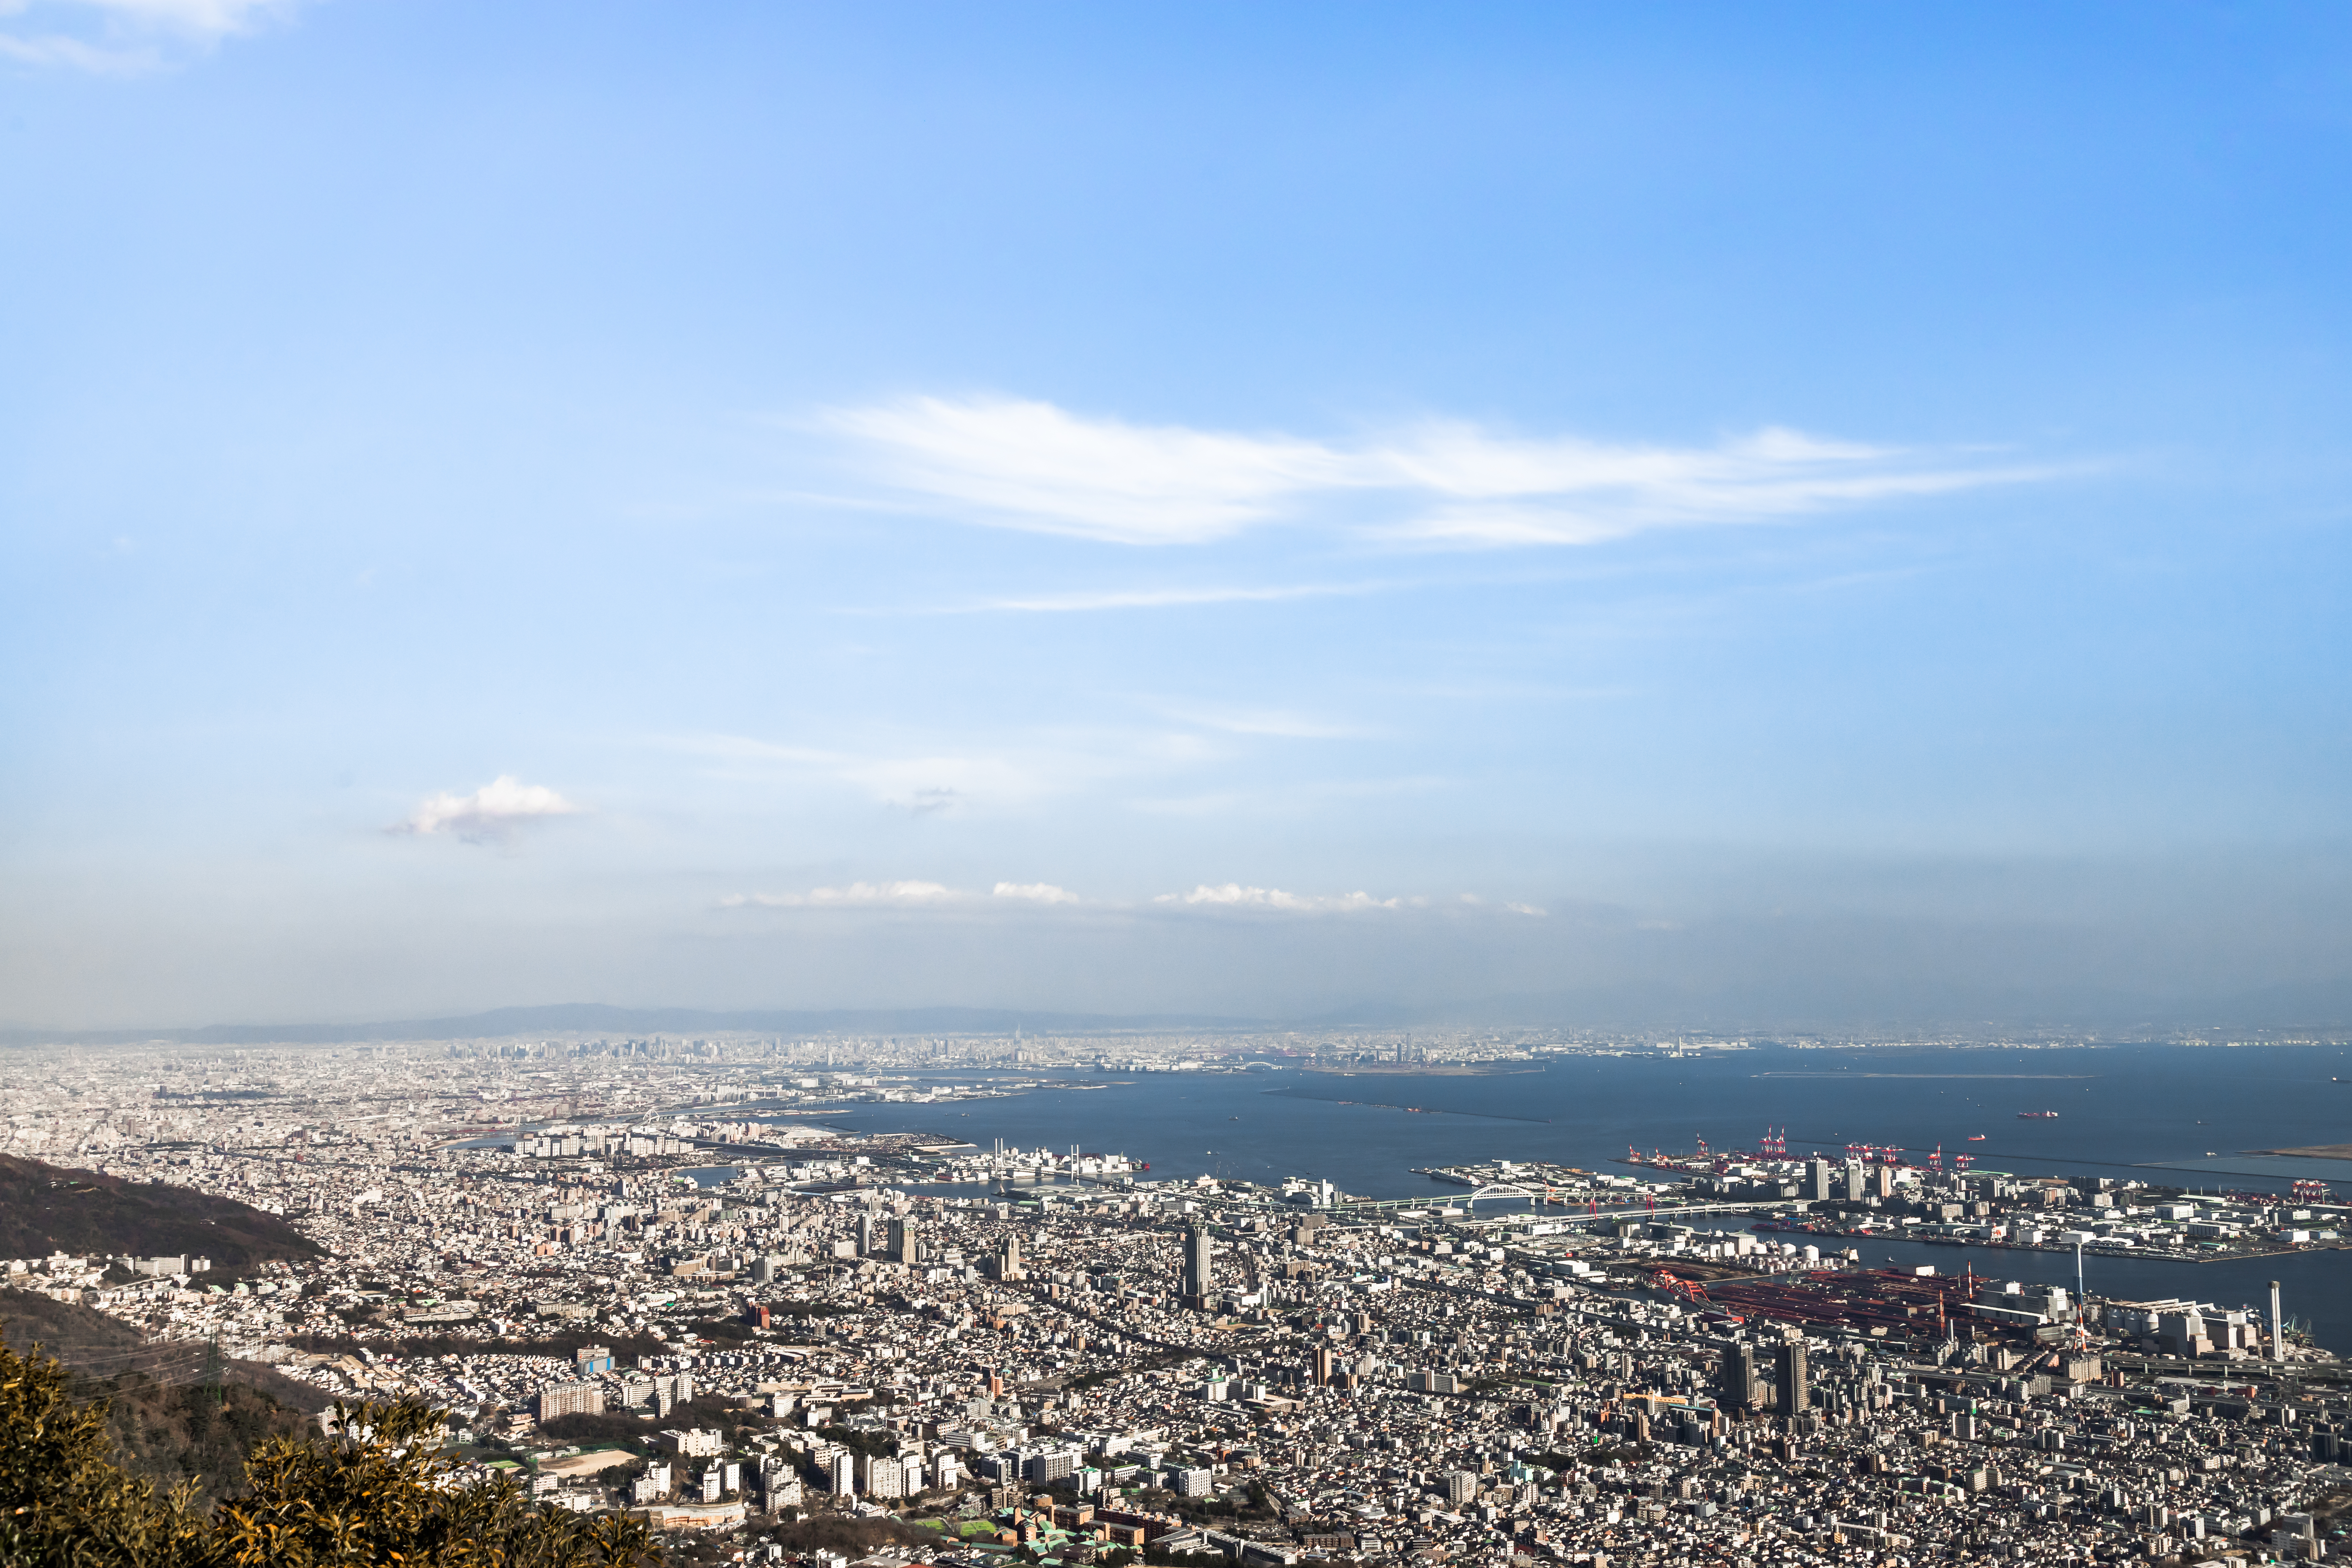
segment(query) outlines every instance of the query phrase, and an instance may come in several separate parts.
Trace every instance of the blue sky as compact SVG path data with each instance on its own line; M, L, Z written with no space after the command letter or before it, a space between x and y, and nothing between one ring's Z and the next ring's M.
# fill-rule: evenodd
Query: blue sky
M404 1016L548 1000L774 1007L948 1003L1281 1015L1480 1002L1552 1019L1764 1027L1956 1019L2311 1022L2347 1003L2345 590L2352 22L2332 6L1827 7L753 7L34 0L0 14L0 647L4 1021L56 1027Z

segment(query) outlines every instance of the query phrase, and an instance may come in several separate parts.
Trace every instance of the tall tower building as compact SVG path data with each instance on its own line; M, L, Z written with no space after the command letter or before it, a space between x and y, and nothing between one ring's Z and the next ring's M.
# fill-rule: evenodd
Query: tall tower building
M1725 1352L1719 1375L1718 1400L1723 1410L1743 1413L1754 1405L1757 1373L1755 1346L1740 1342Z
M1817 1158L1810 1162L1809 1179L1806 1194L1809 1199L1815 1202L1828 1202L1831 1197L1831 1178L1829 1163L1824 1159Z
M856 1231L857 1250L860 1256L872 1256L876 1253L877 1227L876 1216L869 1212L858 1215Z
M1801 1339L1783 1343L1778 1352L1777 1400L1780 1415L1791 1418L1810 1407L1810 1390L1806 1346Z
M1213 1310L1214 1302L1212 1271L1212 1245L1209 1232L1204 1225L1196 1223L1186 1229L1183 1244L1183 1261L1180 1292L1185 1305L1199 1310Z
M919 1261L919 1245L917 1239L914 1223L911 1218L893 1218L888 1227L889 1258L901 1265L911 1266Z

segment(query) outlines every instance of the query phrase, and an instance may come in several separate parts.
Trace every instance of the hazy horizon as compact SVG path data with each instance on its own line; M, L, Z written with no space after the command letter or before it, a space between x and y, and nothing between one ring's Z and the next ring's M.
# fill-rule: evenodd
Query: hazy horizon
M557 999L710 1010L954 1007L1281 1018L1542 1004L1560 1026L2330 1026L2352 1019L2352 838L2344 817L2347 246L2343 11L1485 8L473 7L346 0L40 0L0 13L0 219L16 285L0 302L0 604L5 604L0 1026L53 1032L446 1017Z

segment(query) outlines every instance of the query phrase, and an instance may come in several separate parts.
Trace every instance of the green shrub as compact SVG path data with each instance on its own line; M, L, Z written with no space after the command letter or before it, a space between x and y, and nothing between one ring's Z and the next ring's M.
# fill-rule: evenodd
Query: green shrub
M435 1450L444 1415L417 1405L336 1407L339 1435L305 1439L274 1436L256 1445L246 1460L246 1489L206 1515L194 1508L193 1482L160 1495L153 1481L133 1478L114 1462L103 1405L75 1403L66 1369L47 1357L21 1356L0 1346L0 1563L17 1568L316 1568L388 1564L407 1568L639 1568L660 1561L646 1523L623 1515L585 1518L552 1505L534 1506L505 1478L461 1484L456 1461Z

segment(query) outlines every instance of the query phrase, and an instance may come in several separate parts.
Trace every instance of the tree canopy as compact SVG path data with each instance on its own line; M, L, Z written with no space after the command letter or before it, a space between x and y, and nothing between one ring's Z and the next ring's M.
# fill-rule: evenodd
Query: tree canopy
M76 1401L68 1372L55 1360L0 1349L0 1564L7 1568L293 1568L394 1564L407 1568L652 1568L660 1559L646 1522L620 1514L589 1518L552 1505L534 1505L505 1477L469 1481L436 1447L445 1415L417 1405L336 1406L331 1428L314 1437L273 1436L255 1445L246 1461L246 1489L205 1513L195 1508L193 1484L165 1492L116 1463L103 1405Z

